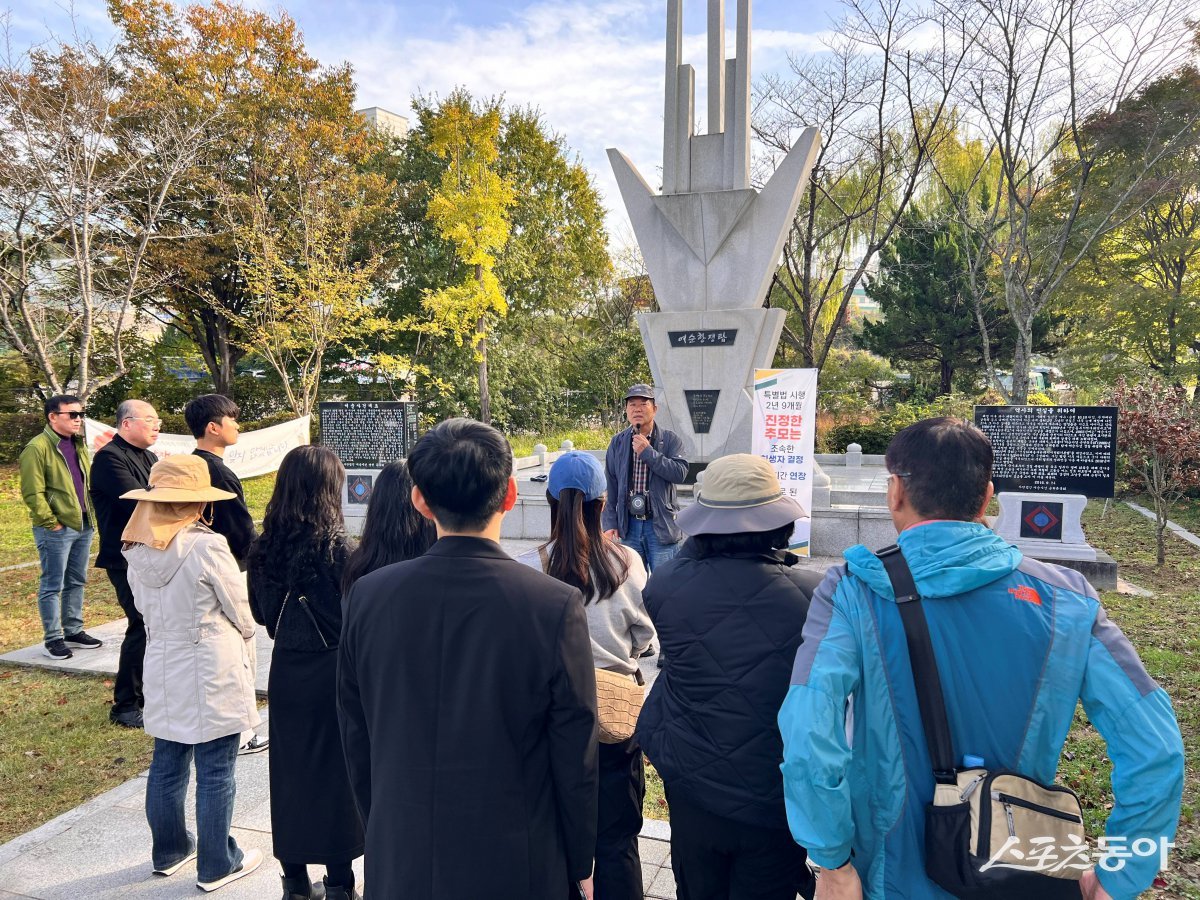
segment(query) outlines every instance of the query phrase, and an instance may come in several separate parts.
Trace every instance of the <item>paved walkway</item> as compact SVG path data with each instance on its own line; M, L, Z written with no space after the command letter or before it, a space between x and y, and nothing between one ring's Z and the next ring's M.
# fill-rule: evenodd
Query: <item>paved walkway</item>
M92 900L197 898L194 863L168 879L152 875L149 860L150 836L144 813L145 773L0 847L0 900ZM260 900L280 896L279 870L271 856L270 818L268 788L268 752L238 758L237 789L232 833L242 848L259 848L267 858L257 871L217 892L223 900ZM664 823L649 822L640 840L644 885L649 899L674 900L676 893L669 862L669 830ZM354 867L360 883L363 871L361 858ZM323 869L311 866L310 875L318 878ZM188 809L194 809L194 790L188 798Z
M1181 526L1169 520L1166 525L1167 529L1194 546L1200 547L1200 537L1185 529ZM1135 503L1126 501L1126 505L1130 508L1153 521L1157 520L1154 512Z
M119 898L196 898L195 867L191 864L169 879L151 874L149 858L150 836L144 813L145 771L138 776L0 847L0 900L115 900ZM258 847L267 859L256 872L220 890L220 898L269 898L280 893L279 872L271 856L270 818L268 786L268 752L238 758L233 833L242 848ZM106 642L98 651L79 651L68 661L52 660L41 653L41 643L1 656L0 662L65 671L111 675L116 671L118 651L125 619L88 629ZM669 854L670 829L668 823L647 819L640 840L644 887L648 900L674 900L676 895ZM258 691L265 696L272 644L261 628L258 637ZM535 541L504 540L503 549L515 556L537 545ZM655 658L641 660L648 690L658 674ZM821 569L835 561L816 558L803 564ZM194 782L188 801L188 810L194 810ZM361 881L363 862L354 865ZM318 877L322 870L312 866L309 873ZM269 709L263 709L263 733Z

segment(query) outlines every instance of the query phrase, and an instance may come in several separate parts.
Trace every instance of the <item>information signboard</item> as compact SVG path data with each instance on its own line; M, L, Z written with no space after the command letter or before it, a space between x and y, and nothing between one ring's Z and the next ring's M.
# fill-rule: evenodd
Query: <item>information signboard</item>
M1117 408L1111 407L1056 406L976 406L974 423L989 436L994 453L993 483L996 491L1075 494L1108 499L1114 496L1116 470Z

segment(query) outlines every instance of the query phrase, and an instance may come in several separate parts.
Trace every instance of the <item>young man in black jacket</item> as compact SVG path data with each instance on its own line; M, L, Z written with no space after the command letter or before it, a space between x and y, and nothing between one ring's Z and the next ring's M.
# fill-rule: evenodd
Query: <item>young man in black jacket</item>
M90 492L100 533L99 550L95 566L105 570L128 621L120 652L110 719L115 725L142 729L142 672L146 641L144 622L134 603L133 594L127 579L127 563L121 552L123 532L136 506L136 500L120 500L122 493L147 488L151 468L159 457L148 448L157 441L161 423L153 406L141 400L127 399L119 405L116 414L117 434L97 452L92 462Z
M436 523L439 540L422 556L382 568L359 579L345 600L338 669L339 719L351 783L367 829L365 880L373 897L413 900L486 897L492 900L563 900L590 897L597 824L597 738L595 673L581 591L511 559L499 546L502 517L516 502L510 446L494 428L468 419L451 419L422 436L408 458L416 509Z
M185 420L197 444L193 454L204 459L208 466L212 486L236 494L234 499L212 503L212 531L225 536L239 569L246 571L248 551L256 536L253 519L246 505L243 486L239 478L224 462L225 450L237 442L239 434L238 416L241 411L234 401L222 394L206 394L193 399L186 404L184 411ZM269 740L251 731L243 732L240 753L254 753L268 748Z
M218 394L207 394L194 398L185 406L184 417L197 445L193 453L205 460L208 465L212 486L237 494L236 499L214 503L211 530L226 537L231 551L240 568L245 572L247 552L256 535L254 524L245 501L244 490L239 478L224 462L225 449L237 443L239 432L238 417L240 410L236 403L228 397Z

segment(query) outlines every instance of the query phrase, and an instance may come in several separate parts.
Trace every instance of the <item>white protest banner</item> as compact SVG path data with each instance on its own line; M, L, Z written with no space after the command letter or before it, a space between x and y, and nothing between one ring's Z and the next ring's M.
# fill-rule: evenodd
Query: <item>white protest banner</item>
M771 463L785 492L801 504L807 515L797 521L789 546L792 551L803 556L810 555L813 465L816 417L817 369L754 370L754 406L752 444L752 452Z
M277 471L284 456L293 448L309 443L310 417L306 416L282 424L240 434L238 442L225 450L224 462L240 479L249 478ZM150 449L161 458L169 455L192 453L197 443L191 436L160 433L156 442ZM85 420L88 445L93 455L117 433L114 427L90 418Z

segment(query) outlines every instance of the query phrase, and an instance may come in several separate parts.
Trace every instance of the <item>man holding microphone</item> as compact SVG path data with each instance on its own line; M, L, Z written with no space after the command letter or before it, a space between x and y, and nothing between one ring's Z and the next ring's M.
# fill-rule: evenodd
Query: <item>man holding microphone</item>
M650 572L675 556L684 536L675 522L679 507L675 485L684 482L688 472L688 464L682 453L682 442L678 435L654 424L656 408L654 388L646 384L634 384L624 397L625 415L631 426L612 438L607 452L605 465L608 501L602 513L602 522L607 538L620 541L638 552Z

